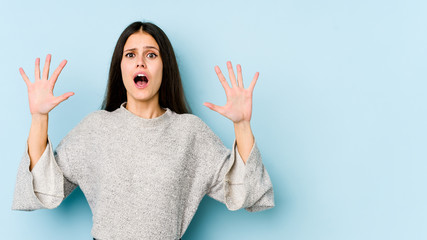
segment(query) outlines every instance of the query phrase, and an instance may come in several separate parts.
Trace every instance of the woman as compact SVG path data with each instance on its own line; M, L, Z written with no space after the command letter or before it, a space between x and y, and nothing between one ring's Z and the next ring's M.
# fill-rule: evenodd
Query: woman
M205 103L207 107L234 121L236 140L231 151L225 148L217 136L196 116L189 114L173 49L166 35L155 24L136 22L127 27L118 40L111 62L109 78L103 109L88 115L63 139L54 152L47 135L48 112L75 93L69 92L57 98L52 93L55 82L67 61L63 61L48 80L51 55L47 56L41 79L39 70L40 60L36 59L35 82L31 82L21 68L20 72L27 85L32 119L26 152L19 166L13 206L17 210L30 210L57 207L78 185L87 199L93 214L92 236L97 239L178 239L183 236L205 193L224 204L231 210L245 208L249 211L265 210L274 206L272 186L267 173L264 168L250 128L252 93L258 76L257 72L248 90L243 88L241 66L237 65L237 81L230 62L227 62L232 88L228 84L217 65L215 70L227 94L227 104L223 107Z

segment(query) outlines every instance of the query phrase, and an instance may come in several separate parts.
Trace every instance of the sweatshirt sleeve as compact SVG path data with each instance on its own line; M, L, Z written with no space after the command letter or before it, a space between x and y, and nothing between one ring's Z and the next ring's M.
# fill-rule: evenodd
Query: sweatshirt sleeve
M255 143L245 164L241 158L236 145L236 140L234 143L231 151L225 147L216 135L205 125L204 129L203 140L201 140L203 151L203 156L208 162L206 163L210 178L208 185L207 195L225 204L229 210L237 210L243 208L250 212L265 210L274 207L274 197L272 184L269 176L262 162L262 158L256 143Z
M44 152L32 171L29 170L30 164L30 160L28 152L28 145L27 145L22 159L18 169L12 208L14 210L27 210L27 211L46 208L49 209L56 208L63 200L67 196L78 186L64 176L62 168L67 168L66 161L62 161L66 158L65 149L58 146L56 153L53 150L50 139L48 139L48 143ZM60 160L62 163L61 168L57 165Z

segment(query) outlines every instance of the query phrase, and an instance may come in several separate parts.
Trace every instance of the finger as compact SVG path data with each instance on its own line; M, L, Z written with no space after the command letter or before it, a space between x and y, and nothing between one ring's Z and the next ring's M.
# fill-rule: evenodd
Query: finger
M60 96L56 97L55 102L56 100L56 105L57 105L64 101L68 99L69 97L74 95L74 92L68 92Z
M259 72L256 72L250 85L249 88L250 91L253 92L255 86L258 78L259 76Z
M229 92L230 87L227 82L226 78L223 75L219 67L217 66L215 66L215 71L223 87L227 94L228 90Z
M40 58L36 58L35 65L35 80L40 80Z
M50 79L50 81L53 87L54 85L55 87L55 84L60 74L67 63L67 60L63 60L55 70L52 75Z
M237 67L237 79L239 87L244 88L243 81L242 73L242 69L240 64L238 64Z
M29 79L25 73L23 69L24 68L19 68L19 71L21 75L27 86L28 87L29 87L31 83Z
M224 112L223 107L207 102L205 102L204 105L210 109L219 113L220 113L222 116Z
M48 54L46 57L46 58L43 70L42 79L44 80L48 80L49 71L51 59L51 54Z
M233 68L232 69L232 65L230 61L228 61L227 63L228 73L229 71L229 76L232 87L237 87L236 79Z

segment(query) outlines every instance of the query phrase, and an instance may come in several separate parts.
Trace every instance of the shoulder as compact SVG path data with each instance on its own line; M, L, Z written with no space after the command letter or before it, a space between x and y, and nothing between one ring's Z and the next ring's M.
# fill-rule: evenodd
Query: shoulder
M102 129L108 124L109 120L113 118L113 112L109 112L104 110L97 110L86 115L69 133L70 136L81 136L95 132L97 132Z
M185 113L187 114L181 114L173 113L173 124L177 124L182 128L187 128L193 131L197 131L209 129L209 128L203 120L197 116L193 114Z
M82 119L78 125L80 127L89 127L96 126L108 119L112 117L113 112L109 112L104 110L97 110L87 115Z
M174 114L172 122L172 126L175 126L179 131L183 132L192 136L196 139L201 142L210 141L215 140L213 141L218 141L218 137L216 135L208 125L199 117L195 115L191 114Z
M97 110L86 115L77 125L73 127L63 139L56 150L59 151L65 146L70 147L75 146L87 141L87 139L90 139L98 135L99 129L102 129L103 124L105 117L112 113L102 110Z
M223 156L228 153L228 149L224 145L221 140L205 122L199 117L195 115L191 114L176 114L175 118L171 125L177 127L174 132L179 132L179 136L185 136L185 138L190 140L190 145L192 150L192 154L198 159L204 159L209 156ZM206 166L210 166L216 168L210 164L214 164L217 161L213 161L210 163L206 163Z

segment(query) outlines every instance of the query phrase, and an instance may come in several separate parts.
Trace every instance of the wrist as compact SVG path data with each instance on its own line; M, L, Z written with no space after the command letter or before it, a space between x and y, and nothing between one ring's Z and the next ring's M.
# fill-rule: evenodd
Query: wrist
M32 114L32 120L35 121L43 121L48 119L48 114L42 114L36 113L38 114Z
M234 127L236 138L236 140L243 139L253 139L253 135L249 121L240 121L242 122L234 123Z
M244 162L246 163L254 144L254 138L250 125L250 121L240 121L242 122L234 123L235 134L236 138L236 143L238 151Z
M234 122L234 127L240 129L245 130L243 129L247 129L249 128L250 130L250 121L243 120L243 121L238 122Z

